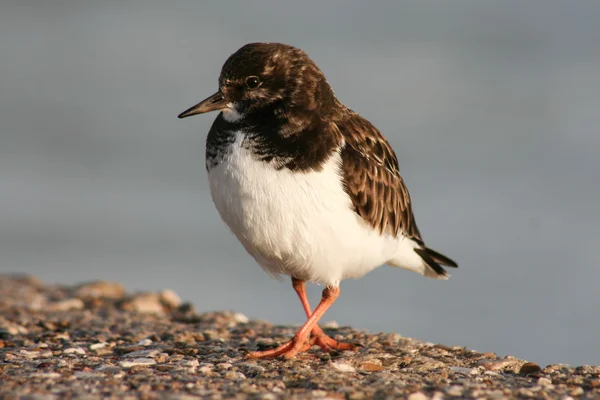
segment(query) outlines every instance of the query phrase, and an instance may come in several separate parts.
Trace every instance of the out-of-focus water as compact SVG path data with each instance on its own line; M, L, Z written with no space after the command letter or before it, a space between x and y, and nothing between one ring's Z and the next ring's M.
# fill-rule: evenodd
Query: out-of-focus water
M304 48L325 72L339 99L375 123L396 148L402 170L414 200L417 220L428 244L461 264L449 282L437 282L401 270L382 267L360 280L343 282L341 297L324 319L372 331L393 331L421 339L523 357L541 363L600 364L600 301L598 253L600 238L600 29L600 3L592 1L416 2L379 2L345 1L281 3L274 1L247 2L71 1L10 1L0 4L0 272L29 272L51 282L68 283L96 279L123 281L131 290L173 289L202 310L233 309L253 317L286 324L303 322L303 312L289 283L272 280L248 256L220 220L210 198L204 167L204 138L216 114L178 121L178 113L215 91L221 65L229 54L249 41L281 41ZM313 287L309 292L316 302L321 288Z

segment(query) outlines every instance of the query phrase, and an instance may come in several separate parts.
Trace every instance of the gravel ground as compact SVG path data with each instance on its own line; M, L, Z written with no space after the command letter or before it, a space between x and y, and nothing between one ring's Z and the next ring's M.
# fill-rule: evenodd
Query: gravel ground
M31 276L0 275L0 398L150 398L184 399L201 398L254 398L258 399L303 398L361 399L366 398L407 398L411 400L458 398L500 399L509 398L537 398L541 399L600 398L600 366L571 367L562 363L544 367L510 356L500 357L493 353L481 353L463 348L422 342L393 333L370 334L349 328L327 327L326 331L335 338L362 344L359 351L327 354L316 348L294 359L249 360L244 357L246 351L268 348L288 340L298 327L275 326L263 321L250 321L244 315L232 312L196 313L191 305L182 302L174 291L128 294L119 283L95 282L72 286L47 285Z

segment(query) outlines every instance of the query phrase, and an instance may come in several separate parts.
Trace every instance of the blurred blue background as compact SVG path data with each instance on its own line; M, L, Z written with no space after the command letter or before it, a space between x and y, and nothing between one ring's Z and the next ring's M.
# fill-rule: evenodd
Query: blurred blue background
M600 1L397 2L330 1L326 2L228 1L43 1L3 0L0 11L0 272L29 272L51 282L68 283L98 279L121 281L131 290L173 289L201 311L231 309L280 324L301 324L305 317L289 282L270 279L245 252L219 218L211 201L204 166L204 140L215 114L178 121L177 114L215 91L222 62L241 45L253 41L280 41L304 48L323 70L340 100L370 120L387 136L398 153L401 169L413 197L417 220L428 245L461 263L449 282L434 281L398 269L380 268L358 281L343 281L341 297L323 319L372 331L393 331L420 339L522 357L539 363L600 364L600 333L598 245L600 241ZM311 286L310 295L316 303L322 288Z

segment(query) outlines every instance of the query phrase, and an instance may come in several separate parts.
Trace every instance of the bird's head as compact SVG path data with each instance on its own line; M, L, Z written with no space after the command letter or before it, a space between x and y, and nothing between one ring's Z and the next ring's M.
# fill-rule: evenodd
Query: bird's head
M275 117L295 119L303 115L314 114L316 110L326 103L331 104L335 103L335 97L322 72L303 50L288 45L277 43L251 43L242 47L228 58L223 66L219 79L219 90L204 100L180 114L178 118L219 110L223 112L223 116L227 121L236 122L255 112L271 112Z

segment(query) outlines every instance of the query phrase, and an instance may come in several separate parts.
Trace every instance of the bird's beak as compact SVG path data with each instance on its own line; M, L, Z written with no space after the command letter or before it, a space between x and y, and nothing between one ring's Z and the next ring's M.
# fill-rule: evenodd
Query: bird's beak
M227 107L228 101L224 97L222 92L219 91L178 115L178 118L183 118L199 114L222 109Z

